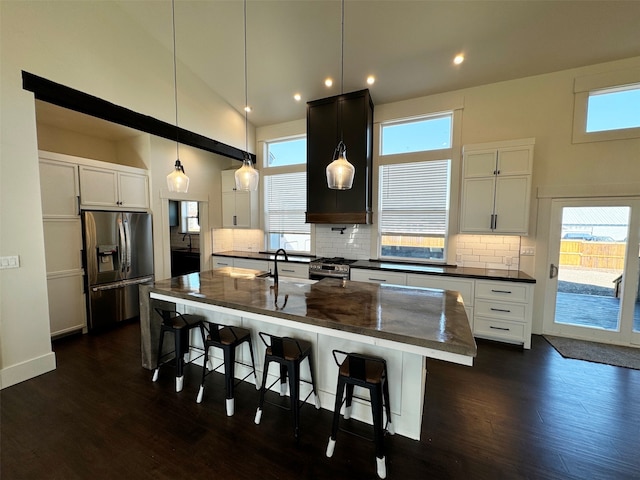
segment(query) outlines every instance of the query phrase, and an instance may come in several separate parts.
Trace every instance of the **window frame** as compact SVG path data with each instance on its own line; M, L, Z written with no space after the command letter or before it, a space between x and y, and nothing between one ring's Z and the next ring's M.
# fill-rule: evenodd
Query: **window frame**
M396 112L389 112L389 115L382 115L380 119L376 121L374 131L374 143L378 147L374 149L373 194L377 201L374 216L371 249L371 257L383 260L404 261L412 263L455 265L455 257L459 208L461 165L461 134L463 99L459 98L437 104L443 108L434 108L429 111L425 108L420 112L401 116ZM380 211L380 167L390 164L430 161L445 160L450 160L449 208L445 238L444 255L442 260L423 260L415 258L385 257L381 255ZM451 147L442 149L386 155L381 154L381 141L383 124L407 122L413 120L417 121L431 117L438 117L451 114L452 123L451 130L452 134Z
M293 141L308 137L306 133L274 138L266 138L260 140L261 146L259 150L263 158L261 172L262 193L261 198L261 223L263 230L264 238L263 240L266 251L275 251L269 248L269 240L270 232L268 230L266 221L267 213L266 209L268 205L267 196L266 179L271 176L302 172L306 173L307 169L306 157L304 163L291 165L277 166L270 167L265 165L265 159L269 156L269 143L279 143L290 140ZM314 225L310 224L309 241L309 251L301 250L287 250L288 253L303 255L313 255L315 251L315 230ZM304 198L306 199L306 189Z
M640 138L640 127L591 132L586 132L589 96L593 94L600 94L604 91L621 89L636 85L640 88L640 67L625 70L609 72L577 78L574 81L574 99L573 132L572 139L573 143L583 143L627 139Z

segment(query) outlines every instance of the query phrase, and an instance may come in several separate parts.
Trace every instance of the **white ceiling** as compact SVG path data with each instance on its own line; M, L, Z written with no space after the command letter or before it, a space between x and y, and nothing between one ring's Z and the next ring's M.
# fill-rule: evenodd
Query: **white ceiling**
M499 1L413 0L348 0L345 5L344 92L366 88L365 79L370 73L376 76L377 82L369 88L375 105L640 55L640 1L503 0ZM306 101L340 94L341 42L341 2L336 0L247 0L248 98L253 109L248 119L255 127L305 118ZM179 84L181 68L189 68L241 113L244 105L244 65L243 2L239 0L176 0L175 13ZM167 49L172 50L171 1L119 1L113 2ZM459 52L466 54L466 62L455 67L451 60ZM329 76L335 80L332 88L324 87L323 80ZM303 95L300 103L293 100L294 92Z

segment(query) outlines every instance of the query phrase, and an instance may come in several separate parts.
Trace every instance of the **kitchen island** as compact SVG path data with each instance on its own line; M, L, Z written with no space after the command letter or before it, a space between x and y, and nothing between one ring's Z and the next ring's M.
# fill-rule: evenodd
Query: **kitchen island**
M456 292L432 289L372 284L327 278L314 283L300 279L281 279L276 289L271 278L259 278L256 271L230 268L224 268L158 281L154 285L141 286L142 365L150 369L155 367L159 323L151 320L152 306L174 304L185 312L201 314L212 321L243 326L252 330L258 371L262 370L262 353L264 349L258 337L259 331L302 338L312 342L321 406L332 410L337 379L337 369L331 351L336 348L384 357L388 363L392 416L395 432L419 440L426 381L426 358L434 358L471 366L476 353L476 347L460 295ZM371 422L368 403L354 404L353 417ZM245 376L242 369L238 369L237 377ZM241 357L247 358L249 353L243 351ZM303 366L303 377L307 369Z

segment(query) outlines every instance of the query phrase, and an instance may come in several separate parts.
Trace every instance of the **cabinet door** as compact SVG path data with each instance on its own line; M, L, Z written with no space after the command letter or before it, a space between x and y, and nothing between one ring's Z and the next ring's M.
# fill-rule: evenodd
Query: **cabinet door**
M39 165L42 207L43 217L73 217L79 215L79 208L78 199L79 191L78 168L76 164L43 160L41 160Z
M118 191L117 172L112 170L103 169L94 167L80 166L80 192L82 205L89 206L110 206L108 207L118 206Z
M528 231L529 205L530 189L530 176L498 176L496 182L495 207L495 212L496 216L494 224L494 232L504 234L515 234L526 235Z
M521 147L510 147L500 148L498 151L498 167L497 175L526 175L531 173L532 169L532 146L523 146Z
M350 279L354 281L360 281L370 283L386 283L398 285L406 285L406 273L364 269L351 269L350 274Z
M460 228L460 233L491 233L492 220L491 216L494 210L494 199L495 177L482 177L466 179L463 182L463 187L461 207Z
M233 258L233 264L235 268L242 268L261 271L271 271L271 262L264 260L256 260L240 258Z
M124 207L135 208L149 208L149 180L147 175L121 172L118 174L119 186L119 197L120 205Z
M225 170L221 172L221 188L222 192L231 192L236 190L235 181L235 170Z
M75 271L82 272L82 266L81 255L82 247L82 230L80 217L68 219L44 219L43 225L45 244L45 253L46 269L47 273Z
M308 264L302 264L290 262L283 262L279 261L278 266L278 275L284 277L305 278L305 279L309 278L309 269Z
M222 192L222 222L224 228L231 228L235 227L236 215L236 205L235 207L236 192L233 191L229 192Z
M482 150L467 152L464 155L464 170L463 175L465 178L474 177L488 177L496 174L496 149L488 149L486 150Z
M251 228L252 224L251 211L252 206L251 201L251 192L245 191L235 191L235 213L236 219L235 226L238 228Z
M212 256L212 260L213 268L217 268L232 267L234 266L233 262L233 258L228 257L216 256Z
M83 280L82 273L75 273L59 274L48 276L47 282L49 305L50 331L52 336L56 336L75 331L84 329L86 327L85 312L85 301L83 289Z

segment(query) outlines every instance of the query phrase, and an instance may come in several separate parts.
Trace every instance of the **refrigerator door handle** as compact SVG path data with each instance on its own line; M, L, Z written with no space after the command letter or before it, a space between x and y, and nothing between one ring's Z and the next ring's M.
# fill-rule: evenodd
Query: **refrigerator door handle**
M147 277L137 279L115 282L107 284L92 286L91 289L94 292L110 290L124 287L132 285L136 285L140 284L149 283L155 279L152 275Z
M123 273L125 271L126 257L126 253L127 247L125 233L121 218L118 218L117 222L118 224L119 236L119 240L120 246L118 254L119 255L120 269Z
M123 222L125 231L126 241L125 262L126 272L129 272L131 267L132 254L131 237L131 233L128 219L124 217Z

